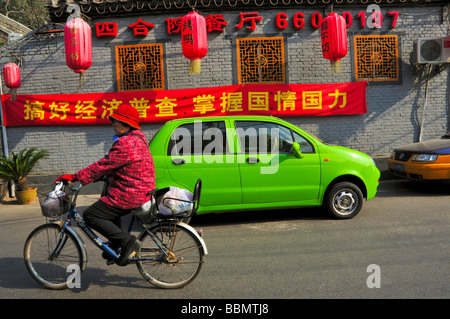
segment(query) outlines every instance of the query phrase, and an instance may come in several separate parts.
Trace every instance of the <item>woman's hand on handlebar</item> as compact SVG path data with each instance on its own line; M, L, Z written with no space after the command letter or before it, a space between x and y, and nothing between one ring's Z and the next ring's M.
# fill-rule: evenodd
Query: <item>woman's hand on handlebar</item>
M74 182L78 180L76 174L64 174L56 179L54 183L64 182L62 183L67 186L68 182Z

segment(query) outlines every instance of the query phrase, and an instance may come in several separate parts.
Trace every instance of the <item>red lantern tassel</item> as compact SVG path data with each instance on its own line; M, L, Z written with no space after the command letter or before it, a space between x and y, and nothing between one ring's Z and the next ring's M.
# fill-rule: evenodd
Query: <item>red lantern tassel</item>
M80 71L79 74L80 74L79 79L78 91L82 90L81 89L81 86L85 85L86 82L85 77L85 73L84 71Z
M16 99L17 93L17 89L15 88L11 88L10 92L11 94L11 101L15 101Z
M332 60L330 61L331 65L331 72L334 73L340 73L341 71L341 65L340 60Z
M190 61L190 67L189 74L197 74L201 72L201 59L194 59Z

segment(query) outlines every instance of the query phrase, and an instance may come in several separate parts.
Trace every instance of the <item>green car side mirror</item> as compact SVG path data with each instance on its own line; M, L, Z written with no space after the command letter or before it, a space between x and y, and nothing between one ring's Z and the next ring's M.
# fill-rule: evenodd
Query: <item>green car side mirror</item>
M301 148L299 143L298 142L294 142L292 146L293 148L293 153L296 158L303 158L303 155L301 151L300 152L300 148Z

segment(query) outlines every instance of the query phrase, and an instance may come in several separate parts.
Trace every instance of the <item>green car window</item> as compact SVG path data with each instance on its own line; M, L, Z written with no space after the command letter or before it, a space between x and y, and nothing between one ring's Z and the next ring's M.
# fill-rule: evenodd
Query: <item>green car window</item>
M293 132L294 136L294 140L300 145L300 151L303 153L314 153L314 148L311 143L302 136L296 132L294 130Z
M226 131L225 122L221 121L195 121L197 122L181 125L175 129L171 136L166 154L170 156L189 155L218 155L225 154L227 150Z
M292 151L293 138L291 130L284 126L269 122L247 121L236 121L235 123L237 136L238 135L241 148L246 154L259 153L265 154L278 153L291 153Z

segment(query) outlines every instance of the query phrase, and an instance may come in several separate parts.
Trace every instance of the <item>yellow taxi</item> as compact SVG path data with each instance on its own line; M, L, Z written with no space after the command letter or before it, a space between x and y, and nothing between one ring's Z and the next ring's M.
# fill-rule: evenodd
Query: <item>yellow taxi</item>
M429 181L450 182L450 132L438 139L434 139L422 142L415 143L400 147L394 149L388 161L388 165L390 172L394 175L404 178L422 181Z

